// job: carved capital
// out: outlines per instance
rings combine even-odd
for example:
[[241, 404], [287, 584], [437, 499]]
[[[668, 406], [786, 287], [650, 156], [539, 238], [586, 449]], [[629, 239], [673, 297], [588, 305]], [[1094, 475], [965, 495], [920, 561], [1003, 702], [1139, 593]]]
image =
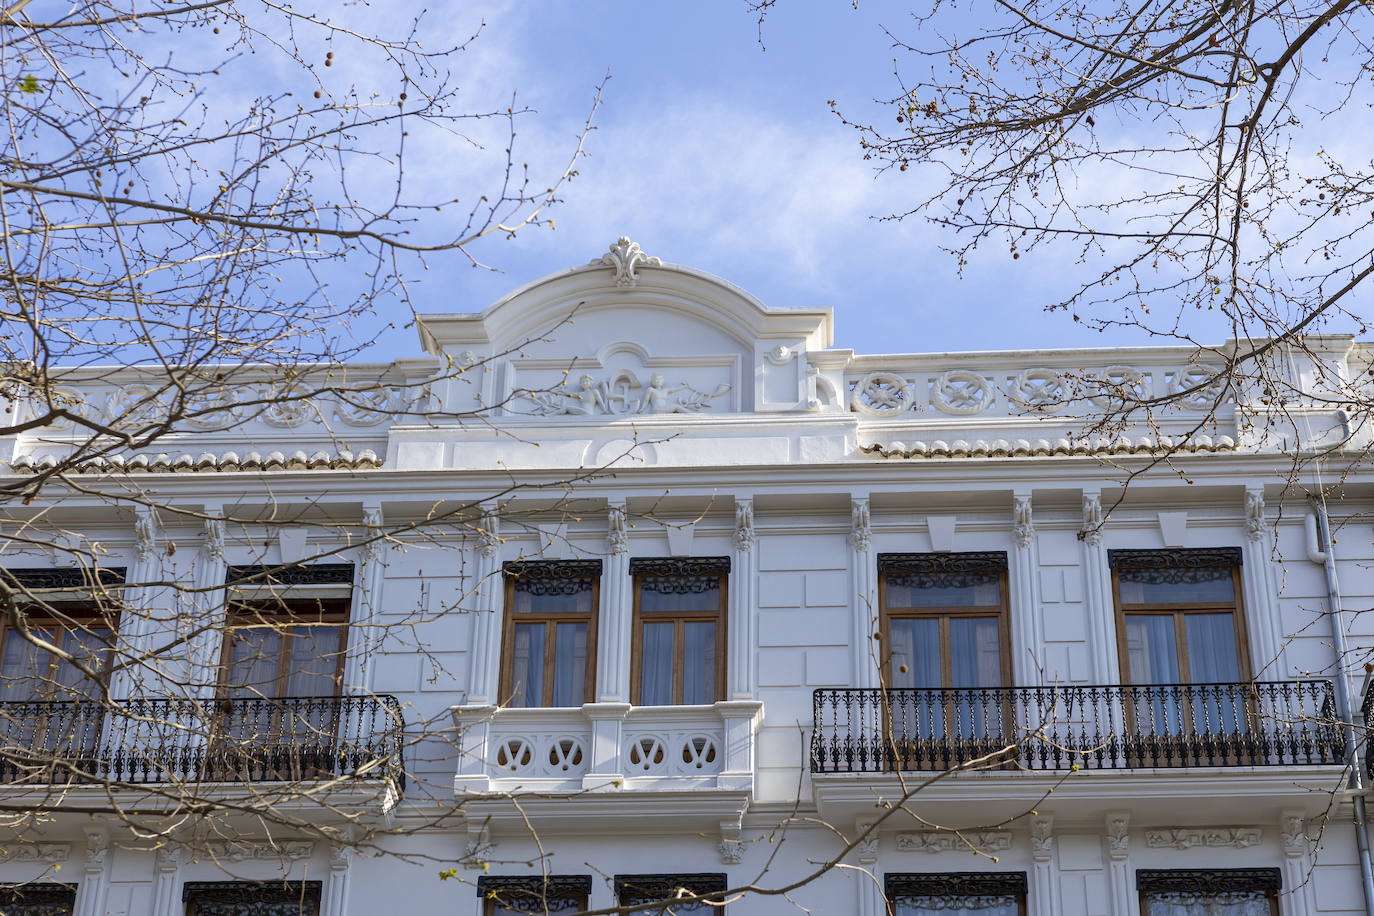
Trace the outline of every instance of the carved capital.
[[752, 550], [756, 542], [754, 523], [753, 503], [751, 499], [738, 499], [735, 506], [736, 518], [735, 524], [734, 541], [736, 549], [741, 552]]
[[1100, 494], [1094, 493], [1085, 493], [1083, 501], [1083, 523], [1080, 537], [1087, 545], [1095, 547], [1100, 545], [1102, 541], [1101, 527], [1103, 522], [1103, 513]]
[[1247, 536], [1250, 541], [1260, 544], [1264, 538], [1266, 524], [1263, 491], [1257, 488], [1246, 488], [1246, 522]]
[[737, 865], [741, 863], [743, 857], [744, 843], [738, 840], [724, 840], [719, 843], [719, 851], [722, 863], [729, 865]]
[[378, 505], [365, 507], [363, 511], [363, 536], [366, 540], [362, 548], [362, 563], [367, 564], [378, 562], [382, 555], [384, 543], [380, 538], [381, 531], [384, 521], [382, 507]]
[[484, 557], [490, 559], [494, 558], [500, 553], [501, 541], [499, 534], [499, 519], [495, 516], [489, 516], [479, 521], [477, 531], [480, 543], [479, 549]]
[[[866, 867], [871, 867], [877, 863], [879, 856], [879, 835], [876, 830], [858, 842], [855, 847], [855, 854], [858, 862]], [[861, 834], [873, 825], [869, 822], [861, 821], [855, 824], [857, 833]]]
[[142, 562], [147, 562], [152, 559], [156, 550], [157, 533], [156, 526], [156, 520], [151, 509], [139, 506], [136, 510], [135, 527], [137, 558]]
[[213, 561], [222, 561], [225, 554], [225, 525], [220, 509], [216, 508], [212, 510], [207, 508], [203, 534], [206, 556]]
[[1105, 819], [1105, 835], [1107, 840], [1109, 857], [1115, 861], [1123, 861], [1129, 856], [1129, 812], [1107, 812]]
[[1034, 817], [1031, 822], [1031, 843], [1033, 860], [1040, 862], [1049, 862], [1054, 854], [1053, 817], [1047, 815]]
[[1306, 854], [1310, 842], [1305, 832], [1303, 815], [1300, 810], [1286, 810], [1280, 813], [1280, 827], [1283, 850], [1286, 857], [1293, 858], [1298, 858]]
[[1028, 548], [1033, 542], [1036, 535], [1033, 523], [1031, 497], [1018, 495], [1014, 499], [1012, 532], [1015, 545], [1021, 548]]
[[91, 826], [84, 829], [86, 841], [86, 862], [85, 869], [89, 872], [99, 872], [104, 870], [108, 857], [110, 840], [108, 831], [102, 826]]
[[872, 537], [869, 502], [867, 498], [853, 500], [852, 505], [850, 543], [855, 551], [866, 552], [870, 550], [872, 545]]
[[610, 503], [608, 507], [607, 532], [607, 551], [613, 555], [622, 555], [628, 553], [629, 549], [626, 514], [624, 503]]
[[155, 870], [159, 873], [167, 874], [174, 873], [180, 869], [185, 857], [183, 847], [175, 843], [167, 843], [155, 849]]

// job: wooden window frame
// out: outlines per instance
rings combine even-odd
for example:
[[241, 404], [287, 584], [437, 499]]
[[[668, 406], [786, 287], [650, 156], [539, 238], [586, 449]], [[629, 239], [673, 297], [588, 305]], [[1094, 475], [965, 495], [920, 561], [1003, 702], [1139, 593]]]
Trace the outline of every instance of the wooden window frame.
[[913, 874], [887, 873], [884, 877], [884, 899], [887, 916], [895, 916], [896, 910], [895, 898], [901, 896], [927, 896], [951, 898], [978, 896], [1015, 896], [1019, 916], [1027, 916], [1028, 877], [1025, 872], [960, 872], [955, 873], [921, 873]]
[[[51, 631], [60, 633], [54, 644], [60, 647], [65, 633], [75, 631], [89, 631], [93, 625], [106, 629], [111, 633], [110, 651], [106, 653], [99, 674], [106, 677], [113, 661], [115, 637], [118, 633], [119, 616], [117, 608], [102, 609], [83, 602], [54, 601], [27, 618], [27, 629]], [[42, 678], [48, 689], [44, 694], [28, 702], [44, 702], [61, 701], [61, 697], [56, 696], [58, 688], [54, 676], [62, 660], [50, 651], [47, 672]], [[25, 639], [6, 618], [0, 621], [0, 659], [10, 638]]]
[[227, 611], [225, 635], [222, 641], [217, 693], [221, 699], [245, 699], [250, 697], [230, 697], [229, 692], [237, 687], [229, 683], [236, 634], [241, 630], [276, 628], [282, 635], [281, 651], [271, 694], [262, 693], [253, 698], [268, 700], [289, 698], [285, 691], [291, 672], [289, 645], [294, 636], [290, 631], [293, 627], [317, 625], [338, 628], [339, 640], [335, 669], [332, 679], [334, 686], [333, 697], [342, 695], [350, 626], [350, 598], [292, 598], [287, 594], [277, 600], [259, 601], [238, 601], [231, 603]]
[[1201, 895], [1215, 895], [1227, 893], [1264, 893], [1269, 903], [1271, 916], [1280, 916], [1278, 897], [1282, 887], [1281, 873], [1275, 868], [1224, 868], [1218, 869], [1142, 869], [1137, 871], [1136, 878], [1140, 914], [1147, 914], [1148, 895], [1152, 893], [1195, 893]]
[[[600, 560], [578, 561], [512, 561], [503, 565], [505, 605], [507, 609], [503, 622], [500, 676], [501, 696], [508, 699], [515, 696], [513, 680], [515, 632], [518, 625], [540, 623], [545, 625], [545, 652], [543, 678], [544, 694], [539, 704], [520, 708], [573, 708], [552, 706], [555, 666], [556, 626], [560, 623], [583, 623], [587, 624], [586, 659], [583, 703], [595, 702], [598, 646], [598, 621], [600, 614], [600, 586], [602, 570]], [[516, 583], [524, 575], [537, 575], [549, 578], [591, 579], [590, 609], [584, 613], [558, 612], [515, 612]]]
[[[988, 553], [894, 554], [880, 555], [878, 589], [882, 654], [880, 669], [881, 678], [886, 682], [891, 678], [892, 651], [891, 621], [896, 620], [936, 618], [939, 622], [941, 679], [940, 689], [953, 689], [949, 631], [951, 617], [995, 618], [998, 622], [1001, 687], [1013, 687], [1013, 667], [1011, 661], [1009, 579], [1005, 552]], [[993, 572], [997, 573], [1000, 602], [996, 605], [944, 606], [911, 608], [901, 607], [893, 608], [887, 598], [887, 578], [889, 572], [910, 572], [909, 565], [920, 562], [957, 571], [960, 562], [974, 562], [980, 567], [970, 572]]]
[[[682, 706], [685, 675], [685, 624], [693, 622], [715, 622], [715, 666], [714, 681], [716, 702], [726, 699], [728, 665], [727, 660], [729, 617], [729, 585], [730, 565], [728, 557], [713, 558], [635, 558], [631, 560], [630, 571], [633, 581], [631, 672], [631, 705], [641, 705], [642, 685], [643, 632], [645, 622], [674, 623], [674, 650], [671, 706]], [[718, 582], [719, 606], [713, 611], [654, 612], [647, 616], [641, 610], [642, 583], [645, 578], [665, 575], [699, 576], [717, 576]]]
[[[1232, 616], [1239, 682], [1248, 683], [1252, 680], [1249, 638], [1244, 609], [1240, 551], [1231, 549], [1190, 551], [1177, 549], [1154, 551], [1112, 551], [1112, 585], [1119, 668], [1123, 685], [1144, 686], [1135, 684], [1130, 667], [1126, 630], [1126, 616], [1131, 613], [1173, 617], [1177, 659], [1179, 664], [1179, 683], [1192, 684], [1186, 641], [1186, 615], [1190, 613], [1210, 613], [1229, 612]], [[1129, 560], [1147, 554], [1155, 554], [1162, 560], [1177, 557], [1180, 563], [1186, 563], [1191, 559], [1211, 568], [1230, 567], [1234, 600], [1227, 602], [1124, 603], [1121, 597], [1121, 571], [1142, 568]]]

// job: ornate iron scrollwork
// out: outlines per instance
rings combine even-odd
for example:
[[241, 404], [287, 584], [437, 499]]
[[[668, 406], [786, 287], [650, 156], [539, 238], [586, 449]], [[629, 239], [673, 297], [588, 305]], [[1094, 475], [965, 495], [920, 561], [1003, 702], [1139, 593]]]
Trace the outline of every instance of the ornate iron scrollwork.
[[575, 906], [583, 906], [591, 891], [591, 876], [552, 876], [482, 876], [478, 878], [477, 891], [479, 897], [495, 899], [507, 910], [536, 914], [543, 914], [569, 903]]
[[708, 557], [704, 558], [632, 558], [629, 567], [630, 574], [638, 578], [642, 589], [661, 594], [702, 594], [720, 587], [720, 577], [729, 573], [731, 566], [730, 557]]
[[9, 586], [29, 590], [52, 589], [78, 589], [95, 590], [99, 587], [107, 587], [125, 583], [126, 567], [102, 567], [95, 570], [81, 567], [61, 568], [0, 568], [0, 576]]
[[696, 874], [654, 874], [616, 875], [614, 879], [615, 892], [619, 905], [624, 906], [669, 901], [684, 893], [691, 896], [702, 896], [724, 892], [727, 886], [727, 876], [723, 873], [700, 873]]
[[272, 565], [261, 564], [229, 566], [226, 575], [226, 584], [230, 586], [243, 585], [274, 586], [353, 585], [354, 577], [354, 565], [350, 563], [323, 563], [322, 564]]
[[217, 881], [213, 882], [187, 882], [183, 885], [182, 902], [194, 901], [196, 916], [295, 916], [299, 914], [318, 913], [322, 896], [322, 881]]
[[948, 873], [886, 874], [884, 881], [885, 891], [889, 899], [907, 897], [1019, 896], [1027, 893], [1028, 881], [1026, 872], [965, 872], [961, 873]]
[[1281, 871], [1276, 868], [1217, 868], [1219, 869], [1137, 870], [1137, 891], [1144, 893], [1184, 893], [1208, 895], [1254, 892], [1266, 893], [1279, 891], [1282, 886]]
[[513, 581], [517, 590], [536, 595], [567, 595], [576, 594], [589, 588], [592, 581], [600, 577], [602, 572], [602, 562], [598, 559], [583, 560], [520, 560], [504, 562], [502, 569], [504, 575]]
[[74, 885], [58, 883], [29, 883], [0, 890], [0, 911], [11, 916], [66, 916], [72, 912], [75, 904], [76, 889]]
[[1242, 552], [1240, 548], [1218, 548], [1186, 549], [1180, 548], [1152, 550], [1118, 549], [1108, 550], [1108, 563], [1111, 568], [1150, 571], [1171, 571], [1197, 569], [1231, 568], [1242, 564]]
[[1008, 570], [1007, 553], [1000, 551], [983, 552], [945, 553], [883, 553], [878, 555], [878, 568], [880, 572], [903, 572], [929, 575], [952, 574], [993, 573]]

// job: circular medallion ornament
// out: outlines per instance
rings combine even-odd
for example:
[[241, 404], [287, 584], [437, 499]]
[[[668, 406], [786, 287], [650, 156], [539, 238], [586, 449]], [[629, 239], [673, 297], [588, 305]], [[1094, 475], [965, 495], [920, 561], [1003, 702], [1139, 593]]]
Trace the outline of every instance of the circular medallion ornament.
[[891, 417], [906, 411], [911, 405], [909, 386], [906, 380], [897, 374], [888, 372], [875, 372], [867, 375], [856, 383], [851, 398], [851, 406], [854, 411], [869, 416]]

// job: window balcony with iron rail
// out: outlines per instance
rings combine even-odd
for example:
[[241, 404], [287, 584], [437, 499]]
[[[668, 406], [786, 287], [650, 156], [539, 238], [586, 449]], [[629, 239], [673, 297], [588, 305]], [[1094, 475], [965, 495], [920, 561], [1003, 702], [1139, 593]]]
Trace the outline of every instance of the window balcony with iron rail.
[[139, 698], [103, 703], [92, 700], [0, 702], [0, 787], [20, 788], [52, 785], [129, 787], [187, 783], [239, 785], [334, 780], [344, 783], [381, 783], [391, 805], [405, 788], [404, 719], [399, 702], [392, 696], [247, 698], [165, 699]]
[[1034, 800], [1038, 792], [1054, 787], [1057, 805], [1083, 801], [1085, 809], [1109, 795], [1118, 805], [1157, 796], [1186, 810], [1188, 796], [1211, 798], [1219, 791], [1263, 799], [1304, 793], [1338, 779], [1343, 759], [1343, 742], [1330, 681], [1311, 679], [1242, 683], [1122, 685], [1059, 685], [995, 688], [818, 689], [814, 693], [814, 727], [810, 751], [810, 769], [818, 803], [867, 800], [885, 784], [899, 784], [902, 792], [928, 779], [901, 774], [939, 774], [961, 769], [927, 795], [956, 801], [968, 793]]

